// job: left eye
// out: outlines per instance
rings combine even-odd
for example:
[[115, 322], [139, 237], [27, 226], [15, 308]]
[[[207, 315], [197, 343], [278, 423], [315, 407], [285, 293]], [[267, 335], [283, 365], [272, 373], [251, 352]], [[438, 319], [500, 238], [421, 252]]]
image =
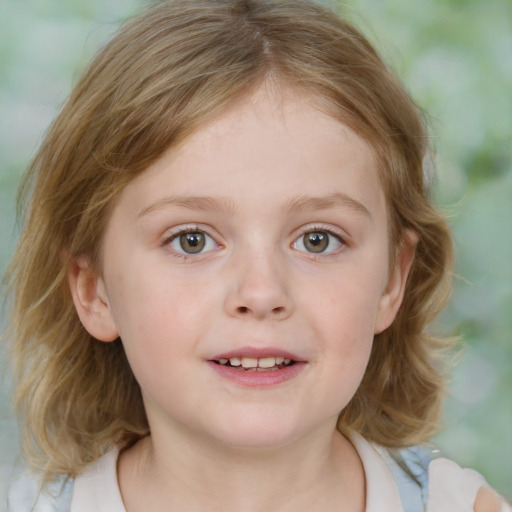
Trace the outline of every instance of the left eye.
[[325, 253], [330, 253], [341, 247], [343, 243], [339, 237], [327, 231], [317, 230], [314, 231], [310, 231], [304, 234], [293, 243], [292, 247], [298, 250], [316, 254]]
[[185, 232], [181, 232], [172, 237], [169, 243], [172, 249], [179, 253], [189, 255], [202, 253], [210, 251], [216, 248], [217, 246], [216, 242], [208, 235], [201, 231], [187, 231]]

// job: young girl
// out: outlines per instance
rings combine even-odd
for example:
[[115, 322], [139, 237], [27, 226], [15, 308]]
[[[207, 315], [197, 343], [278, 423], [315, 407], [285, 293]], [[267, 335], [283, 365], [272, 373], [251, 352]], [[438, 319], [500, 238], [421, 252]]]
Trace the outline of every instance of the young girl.
[[478, 473], [461, 468], [424, 444], [436, 429], [443, 399], [446, 341], [432, 337], [426, 329], [448, 296], [452, 252], [450, 235], [444, 219], [432, 206], [422, 163], [427, 150], [427, 134], [412, 100], [361, 34], [335, 14], [310, 2], [295, 0], [177, 0], [155, 6], [121, 30], [90, 65], [52, 127], [26, 176], [22, 191], [26, 205], [24, 229], [9, 275], [14, 297], [11, 331], [18, 382], [17, 407], [23, 419], [25, 456], [37, 476], [22, 475], [11, 487], [8, 511], [221, 511], [478, 512], [510, 510]]

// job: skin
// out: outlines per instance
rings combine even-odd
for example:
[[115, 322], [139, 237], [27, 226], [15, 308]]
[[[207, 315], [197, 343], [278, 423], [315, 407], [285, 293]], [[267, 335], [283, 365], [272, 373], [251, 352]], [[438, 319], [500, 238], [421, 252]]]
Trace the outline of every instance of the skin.
[[[414, 234], [406, 233], [407, 242], [390, 272], [386, 200], [378, 176], [376, 161], [369, 145], [347, 127], [319, 111], [312, 100], [290, 91], [277, 91], [267, 84], [192, 135], [180, 148], [170, 151], [123, 190], [114, 208], [103, 240], [101, 273], [94, 272], [83, 258], [70, 271], [70, 285], [77, 310], [85, 327], [97, 339], [108, 342], [120, 336], [143, 396], [152, 435], [121, 454], [117, 473], [127, 512], [141, 510], [234, 510], [255, 511], [340, 510], [363, 511], [365, 507], [365, 481], [361, 463], [352, 445], [335, 429], [338, 415], [355, 393], [366, 368], [374, 335], [391, 325], [402, 300], [405, 283], [414, 254]], [[296, 353], [306, 364], [297, 377], [275, 386], [248, 388], [220, 377], [207, 363], [214, 355], [245, 346], [278, 348]], [[178, 234], [186, 229], [208, 234], [205, 252], [184, 255]], [[311, 253], [304, 244], [304, 235], [313, 232], [328, 233], [330, 244], [324, 253]]]
[[507, 512], [507, 510], [510, 510], [510, 507], [506, 508], [502, 506], [503, 501], [501, 497], [496, 494], [493, 490], [486, 488], [481, 488], [478, 493], [474, 504], [474, 508], [475, 512]]

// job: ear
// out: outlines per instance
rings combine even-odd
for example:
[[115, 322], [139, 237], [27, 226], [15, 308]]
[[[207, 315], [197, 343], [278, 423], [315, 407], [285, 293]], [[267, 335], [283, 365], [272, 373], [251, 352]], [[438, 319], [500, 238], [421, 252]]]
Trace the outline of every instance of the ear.
[[108, 342], [115, 340], [119, 337], [119, 332], [115, 321], [112, 315], [109, 304], [104, 281], [91, 266], [85, 258], [72, 259], [69, 264], [68, 271], [68, 280], [75, 307], [82, 324], [91, 336], [101, 341]]
[[394, 268], [390, 275], [385, 289], [380, 299], [375, 328], [375, 334], [378, 334], [388, 328], [394, 320], [402, 303], [403, 298], [408, 275], [414, 260], [418, 237], [412, 230], [407, 230], [404, 234], [400, 248], [396, 256], [396, 260]]

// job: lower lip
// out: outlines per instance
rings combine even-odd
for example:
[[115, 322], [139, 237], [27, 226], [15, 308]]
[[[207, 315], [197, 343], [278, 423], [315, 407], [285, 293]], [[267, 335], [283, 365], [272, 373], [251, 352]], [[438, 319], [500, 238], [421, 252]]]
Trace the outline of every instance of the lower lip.
[[251, 387], [269, 387], [278, 385], [296, 377], [306, 368], [306, 362], [298, 362], [290, 366], [278, 370], [270, 371], [252, 371], [238, 370], [234, 368], [216, 363], [212, 361], [208, 361], [209, 366], [219, 375], [224, 378], [242, 386]]

